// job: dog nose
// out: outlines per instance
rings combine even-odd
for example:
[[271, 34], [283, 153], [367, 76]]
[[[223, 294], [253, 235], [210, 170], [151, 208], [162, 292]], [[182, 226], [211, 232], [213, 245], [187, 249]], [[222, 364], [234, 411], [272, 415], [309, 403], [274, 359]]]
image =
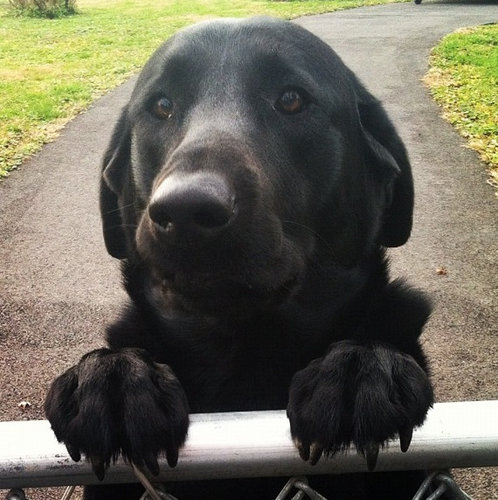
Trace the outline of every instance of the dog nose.
[[234, 216], [235, 210], [235, 194], [224, 178], [214, 173], [172, 174], [164, 179], [156, 190], [148, 207], [148, 213], [151, 220], [166, 231], [178, 231], [190, 233], [201, 232], [207, 235], [218, 231], [228, 225]]

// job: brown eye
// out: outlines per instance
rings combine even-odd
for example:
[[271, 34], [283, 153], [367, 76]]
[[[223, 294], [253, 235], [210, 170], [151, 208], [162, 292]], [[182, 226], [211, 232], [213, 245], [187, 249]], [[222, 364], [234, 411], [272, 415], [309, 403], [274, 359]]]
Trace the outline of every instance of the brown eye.
[[166, 97], [162, 97], [155, 102], [153, 107], [153, 111], [156, 116], [161, 119], [167, 119], [171, 118], [173, 110], [173, 105], [171, 101]]
[[278, 100], [276, 104], [276, 108], [280, 111], [286, 114], [296, 114], [302, 112], [304, 108], [305, 104], [304, 98], [298, 91], [294, 90], [288, 90], [283, 93]]

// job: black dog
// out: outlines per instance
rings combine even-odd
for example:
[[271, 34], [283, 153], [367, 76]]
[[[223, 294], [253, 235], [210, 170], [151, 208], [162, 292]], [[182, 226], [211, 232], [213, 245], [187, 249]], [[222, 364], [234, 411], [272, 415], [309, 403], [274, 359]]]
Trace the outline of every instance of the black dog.
[[[56, 435], [76, 461], [84, 452], [100, 478], [117, 454], [158, 473], [157, 456], [163, 452], [173, 467], [188, 430], [188, 412], [287, 409], [292, 433], [302, 458], [312, 462], [354, 445], [373, 469], [379, 446], [399, 435], [403, 451], [409, 446], [413, 427], [421, 424], [434, 398], [418, 338], [431, 310], [425, 297], [398, 281], [390, 282], [383, 248], [405, 244], [411, 231], [413, 198], [411, 170], [403, 144], [380, 105], [325, 43], [292, 23], [267, 19], [211, 21], [180, 32], [158, 49], [143, 69], [130, 101], [122, 113], [104, 159], [100, 198], [105, 241], [110, 254], [123, 261], [124, 282], [131, 301], [118, 321], [107, 332], [109, 348], [91, 352], [52, 384], [45, 409]], [[406, 498], [414, 493], [408, 475], [368, 473], [354, 478], [346, 489], [344, 478], [311, 478], [327, 498]], [[168, 490], [182, 499], [274, 498], [286, 479], [168, 483]], [[126, 499], [140, 496], [136, 486], [87, 487], [86, 498]]]

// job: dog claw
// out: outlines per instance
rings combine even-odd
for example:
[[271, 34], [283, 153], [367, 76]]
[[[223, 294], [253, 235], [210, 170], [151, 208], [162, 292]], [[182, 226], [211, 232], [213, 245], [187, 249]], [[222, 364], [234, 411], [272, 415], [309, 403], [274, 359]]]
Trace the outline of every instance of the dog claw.
[[300, 440], [296, 438], [295, 437], [294, 442], [294, 443], [299, 453], [301, 459], [305, 462], [309, 460], [310, 456], [310, 448], [309, 444], [305, 443], [304, 443]]
[[146, 466], [153, 476], [157, 476], [160, 472], [160, 468], [158, 464], [157, 458], [152, 455], [144, 459], [145, 464]]
[[311, 446], [311, 451], [309, 460], [311, 465], [316, 465], [321, 457], [323, 452], [323, 448], [319, 445], [317, 443], [313, 443]]
[[92, 465], [92, 469], [95, 474], [99, 480], [99, 482], [103, 480], [105, 476], [105, 472], [106, 468], [104, 462], [98, 457], [90, 457], [90, 461]]
[[402, 452], [406, 452], [408, 449], [410, 445], [412, 439], [413, 433], [413, 427], [408, 427], [410, 428], [401, 429], [399, 430], [400, 448]]
[[166, 454], [167, 462], [170, 467], [173, 468], [177, 465], [178, 461], [179, 455], [178, 449], [172, 447], [167, 449]]
[[81, 458], [81, 454], [78, 448], [77, 447], [70, 444], [66, 443], [66, 448], [72, 460], [76, 462], [79, 462]]
[[364, 455], [366, 459], [367, 463], [367, 467], [370, 472], [374, 470], [376, 466], [380, 447], [379, 443], [370, 442], [366, 446], [364, 451]]

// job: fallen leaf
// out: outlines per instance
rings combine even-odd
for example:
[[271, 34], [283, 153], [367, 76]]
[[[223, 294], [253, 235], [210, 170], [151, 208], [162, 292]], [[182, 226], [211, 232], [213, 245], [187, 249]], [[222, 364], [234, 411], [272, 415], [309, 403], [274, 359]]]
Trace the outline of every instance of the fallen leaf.
[[439, 275], [447, 275], [448, 273], [448, 269], [442, 266], [436, 268], [436, 274]]

